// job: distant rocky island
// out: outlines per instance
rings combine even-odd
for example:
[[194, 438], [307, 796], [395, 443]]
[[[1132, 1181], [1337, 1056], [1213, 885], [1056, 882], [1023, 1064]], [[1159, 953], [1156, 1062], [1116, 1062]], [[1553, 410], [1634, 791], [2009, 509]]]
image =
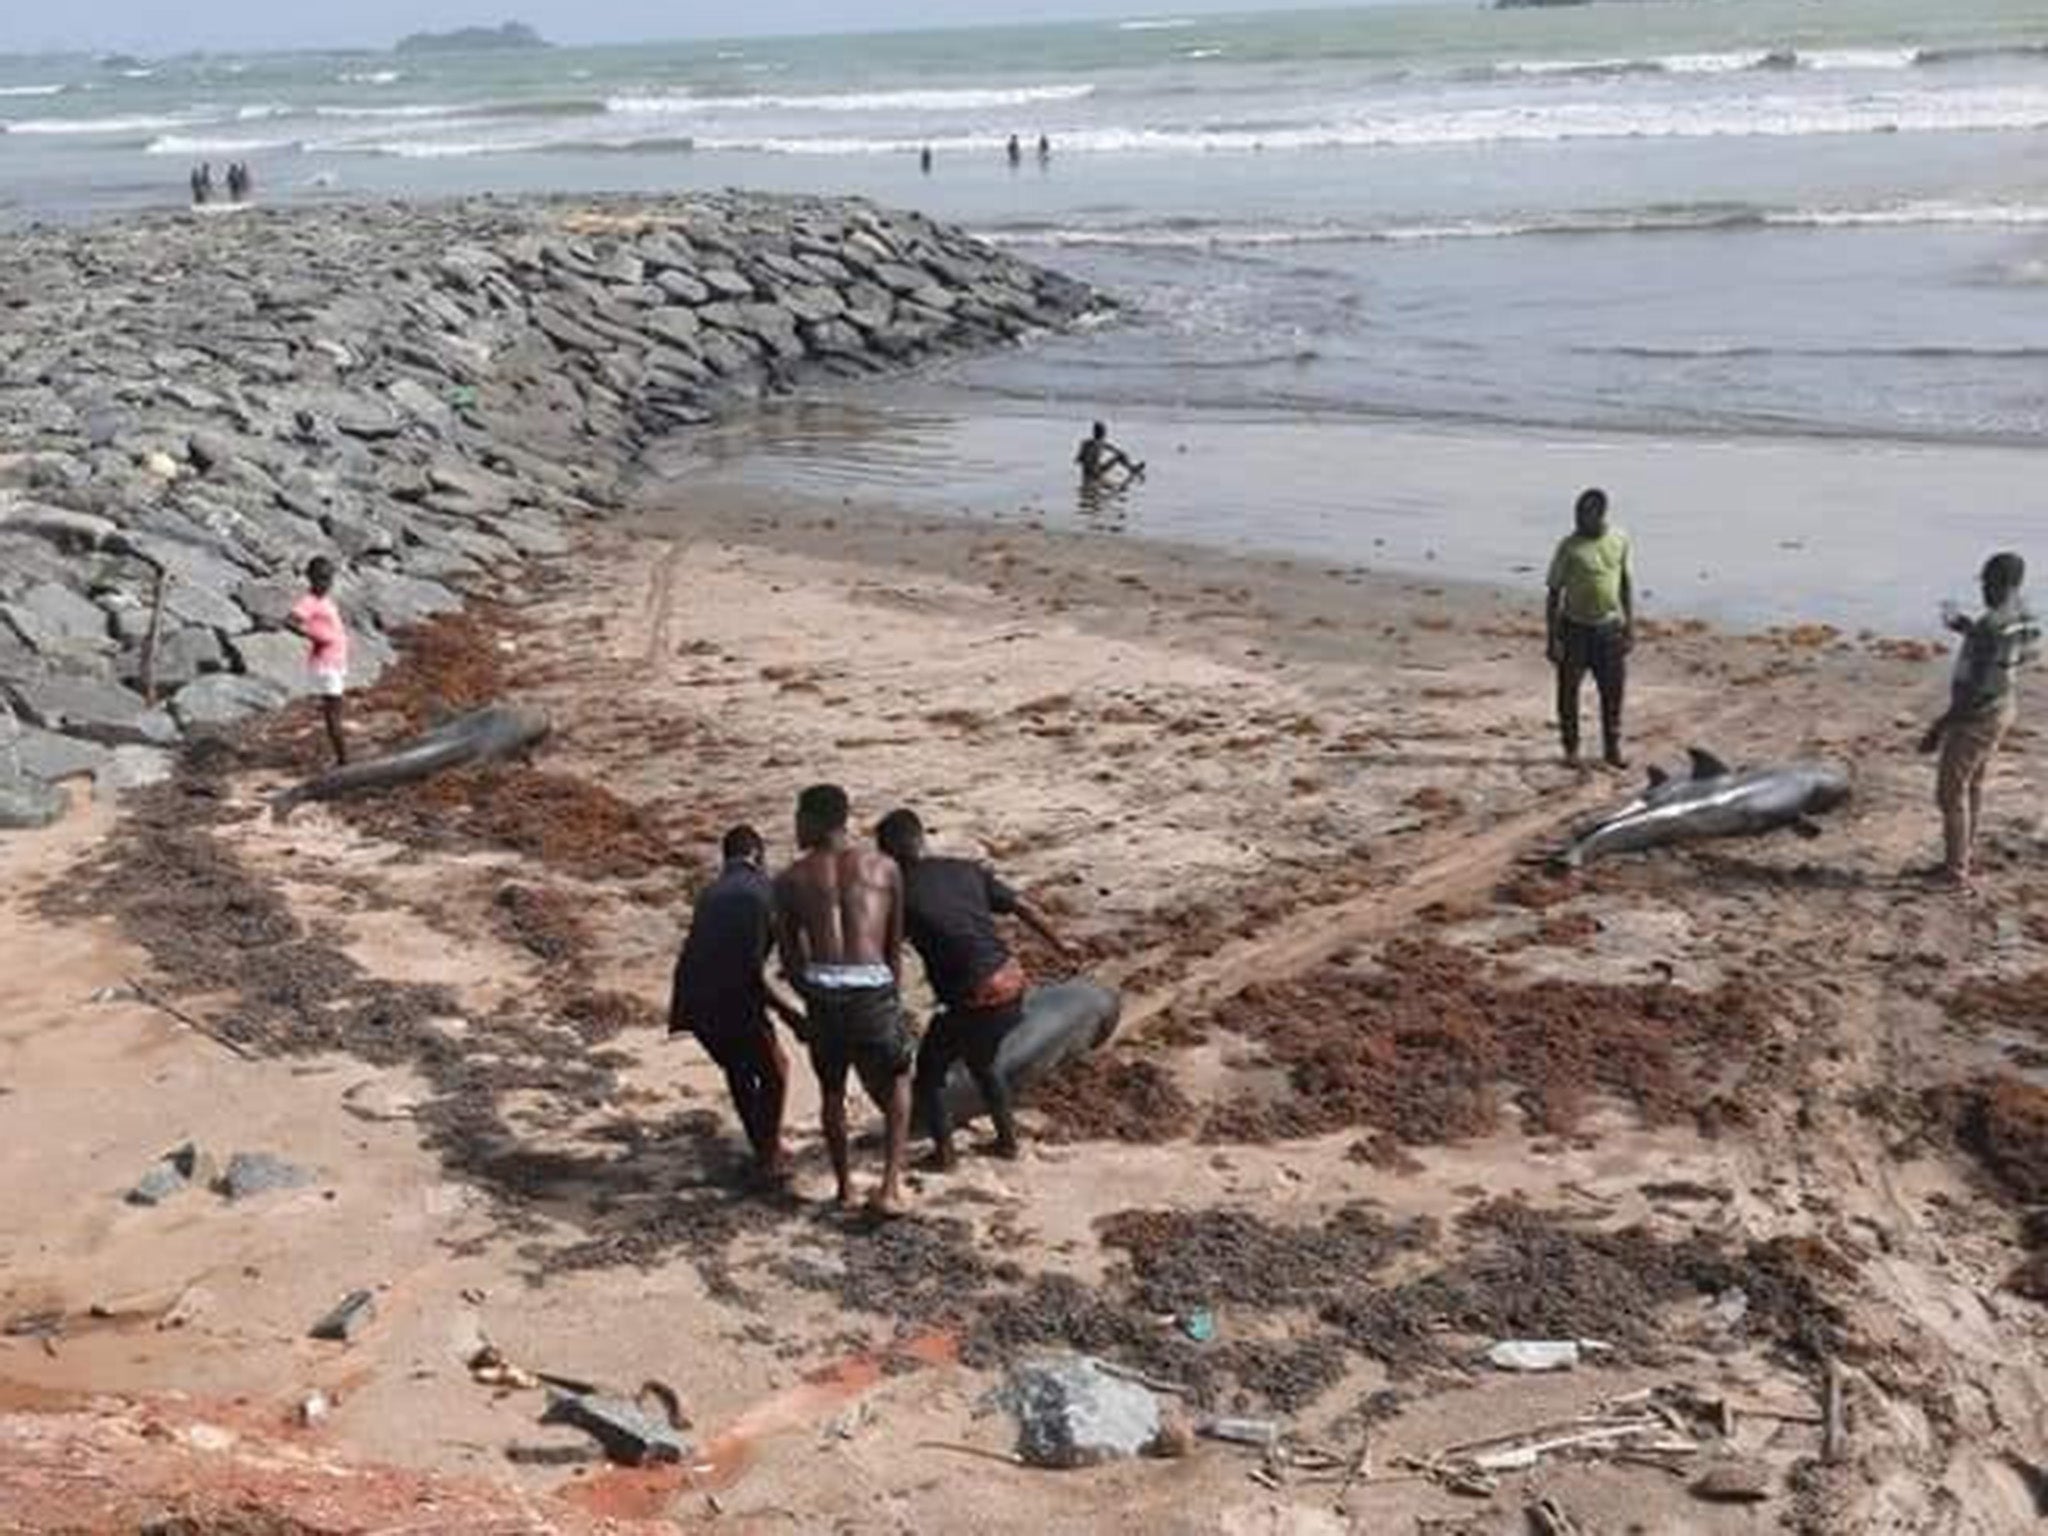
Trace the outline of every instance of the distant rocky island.
[[1590, 4], [1594, 0], [1493, 0], [1493, 9], [1540, 8], [1574, 6]]
[[527, 24], [508, 21], [497, 27], [471, 26], [440, 32], [420, 32], [408, 36], [397, 43], [393, 51], [400, 53], [465, 52], [495, 50], [543, 49], [552, 46]]

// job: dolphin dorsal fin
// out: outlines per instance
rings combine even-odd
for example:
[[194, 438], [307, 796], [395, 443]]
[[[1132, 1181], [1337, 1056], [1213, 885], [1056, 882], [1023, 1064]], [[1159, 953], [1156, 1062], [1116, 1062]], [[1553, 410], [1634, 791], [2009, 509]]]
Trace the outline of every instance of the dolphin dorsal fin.
[[1669, 774], [1658, 765], [1650, 765], [1647, 771], [1648, 786], [1652, 790], [1660, 788], [1669, 782]]
[[1726, 764], [1711, 752], [1696, 747], [1688, 749], [1691, 766], [1691, 777], [1697, 780], [1725, 776], [1732, 771]]

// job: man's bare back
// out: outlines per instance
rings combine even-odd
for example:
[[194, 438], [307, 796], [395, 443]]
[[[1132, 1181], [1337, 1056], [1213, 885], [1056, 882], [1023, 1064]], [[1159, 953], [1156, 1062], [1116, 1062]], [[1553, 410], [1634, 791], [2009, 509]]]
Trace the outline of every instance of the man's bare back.
[[776, 881], [777, 937], [784, 972], [805, 998], [806, 1042], [819, 1084], [822, 1127], [842, 1206], [852, 1203], [845, 1093], [849, 1072], [857, 1073], [885, 1119], [884, 1175], [869, 1204], [880, 1213], [901, 1210], [900, 1180], [909, 1120], [909, 1075], [915, 1053], [897, 987], [904, 924], [901, 873], [895, 862], [875, 849], [851, 844], [848, 835], [849, 804], [844, 790], [835, 785], [813, 785], [799, 796], [795, 829], [802, 854]]
[[806, 972], [815, 967], [882, 965], [896, 972], [901, 941], [901, 874], [894, 862], [873, 849], [830, 845], [811, 849], [789, 866], [777, 881], [778, 910], [784, 913], [784, 968], [800, 985]]

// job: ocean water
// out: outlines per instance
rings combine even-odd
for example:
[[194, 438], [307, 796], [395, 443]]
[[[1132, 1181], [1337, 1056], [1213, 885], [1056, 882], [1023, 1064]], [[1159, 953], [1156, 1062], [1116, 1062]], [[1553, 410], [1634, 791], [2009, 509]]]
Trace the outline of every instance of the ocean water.
[[[1611, 435], [1617, 442], [1774, 440], [2028, 448], [2048, 432], [2048, 7], [2035, 0], [1618, 0], [1575, 7], [1494, 11], [1456, 3], [1225, 17], [1141, 16], [1124, 22], [431, 58], [385, 54], [0, 61], [0, 219], [71, 217], [181, 202], [192, 162], [247, 159], [268, 201], [392, 194], [757, 187], [858, 192], [926, 209], [1098, 283], [1127, 302], [1117, 323], [963, 366], [945, 382], [953, 439], [930, 427], [939, 402], [921, 386], [902, 441], [927, 489], [980, 507], [1005, 472], [951, 467], [998, 442], [1065, 444], [1068, 423], [1103, 414], [1207, 445], [1257, 423], [1300, 432], [1292, 481], [1370, 498], [1357, 474], [1298, 466], [1363, 438], [1318, 429], [1410, 425], [1438, 444], [1472, 433]], [[1210, 524], [1231, 514], [1211, 476], [1167, 492], [1154, 473], [1141, 515]], [[1972, 493], [2041, 509], [2029, 476], [1976, 477]], [[1873, 481], [1875, 527], [1911, 512]], [[1298, 494], [1269, 513], [1281, 543], [1300, 517]], [[844, 485], [865, 488], [868, 464], [844, 463]], [[803, 473], [828, 485], [830, 468], [811, 455]], [[887, 431], [887, 392], [868, 401]], [[1039, 465], [1010, 463], [1021, 486]]]

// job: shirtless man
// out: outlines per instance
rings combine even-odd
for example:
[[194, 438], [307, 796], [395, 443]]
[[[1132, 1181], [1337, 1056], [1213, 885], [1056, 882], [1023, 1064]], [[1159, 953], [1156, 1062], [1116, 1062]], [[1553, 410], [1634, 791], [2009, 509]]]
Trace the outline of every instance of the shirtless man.
[[868, 1203], [877, 1214], [892, 1215], [902, 1210], [901, 1179], [909, 1125], [914, 1048], [899, 997], [900, 953], [904, 933], [903, 884], [897, 864], [878, 850], [853, 844], [848, 838], [849, 801], [837, 785], [813, 785], [800, 793], [796, 813], [796, 839], [802, 854], [775, 881], [777, 942], [783, 970], [806, 1002], [809, 1053], [821, 1092], [821, 1121], [842, 1207], [853, 1204], [845, 1097], [849, 1069], [858, 1073], [868, 1094], [885, 1115], [885, 1161], [882, 1181]]

